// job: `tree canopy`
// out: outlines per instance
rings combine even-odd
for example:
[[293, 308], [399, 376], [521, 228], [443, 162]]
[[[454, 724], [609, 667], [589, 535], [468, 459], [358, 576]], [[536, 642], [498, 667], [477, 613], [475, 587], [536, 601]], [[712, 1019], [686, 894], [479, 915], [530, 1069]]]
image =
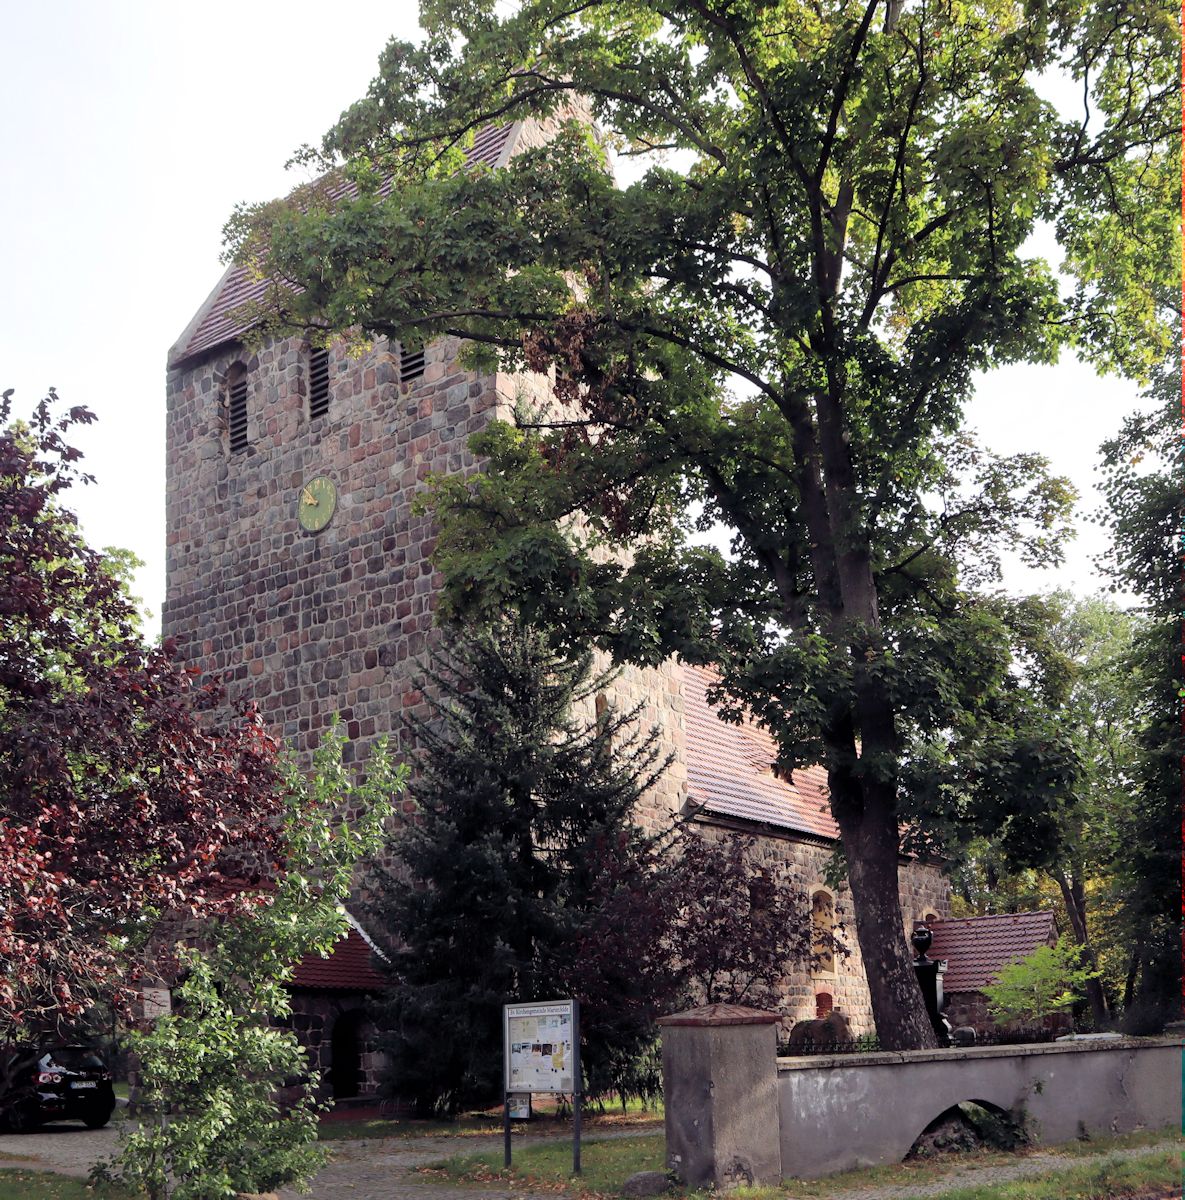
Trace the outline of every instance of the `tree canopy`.
[[[412, 344], [447, 333], [467, 339], [473, 362], [534, 371], [552, 381], [553, 404], [492, 427], [473, 444], [489, 461], [482, 478], [441, 482], [436, 493], [449, 610], [490, 615], [513, 603], [624, 658], [650, 662], [670, 653], [717, 664], [724, 712], [745, 706], [777, 736], [782, 763], [823, 762], [850, 874], [857, 929], [882, 1045], [927, 1045], [932, 1039], [901, 932], [896, 876], [902, 821], [926, 828], [918, 800], [942, 800], [927, 775], [956, 725], [972, 717], [1009, 671], [1005, 619], [975, 588], [996, 578], [1001, 547], [1017, 548], [1031, 563], [1057, 561], [1071, 494], [1035, 453], [1001, 458], [978, 446], [961, 424], [975, 372], [1015, 361], [1052, 361], [1067, 347], [1139, 374], [1167, 344], [1148, 290], [1175, 259], [1176, 20], [1165, 0], [1129, 4], [848, 0], [801, 3], [528, 0], [510, 12], [491, 0], [423, 3], [424, 44], [390, 43], [368, 93], [305, 158], [331, 173], [283, 202], [239, 212], [228, 227], [235, 254], [277, 282], [268, 328], [383, 334]], [[539, 118], [551, 138], [495, 170], [462, 170], [465, 148], [485, 125]], [[1081, 89], [1082, 112], [1064, 116], [1040, 96], [1041, 74], [1061, 71]], [[1065, 252], [1066, 287], [1028, 244], [1042, 222], [1054, 228]], [[608, 153], [645, 164], [640, 179], [618, 187]], [[695, 535], [720, 524], [731, 532], [729, 553], [705, 546]]]
[[148, 944], [163, 914], [225, 914], [251, 907], [258, 882], [278, 867], [283, 853], [274, 819], [282, 811], [283, 791], [274, 742], [250, 710], [229, 721], [213, 711], [222, 698], [217, 685], [198, 686], [166, 648], [148, 648], [139, 636], [136, 606], [126, 593], [119, 562], [88, 547], [62, 500], [67, 489], [83, 479], [68, 432], [93, 418], [81, 407], [60, 414], [52, 391], [25, 422], [11, 422], [10, 392], [0, 400], [0, 573], [6, 582], [0, 600], [0, 959], [0, 1043], [29, 1042], [46, 1032], [69, 1029], [99, 1004], [125, 1011], [139, 972], [153, 966]]

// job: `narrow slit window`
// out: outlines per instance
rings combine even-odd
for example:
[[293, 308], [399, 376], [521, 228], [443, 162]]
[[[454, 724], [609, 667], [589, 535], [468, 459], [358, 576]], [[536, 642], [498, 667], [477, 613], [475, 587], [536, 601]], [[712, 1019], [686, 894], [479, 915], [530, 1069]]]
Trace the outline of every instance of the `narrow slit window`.
[[245, 374], [240, 374], [232, 378], [229, 386], [228, 405], [229, 448], [231, 453], [239, 453], [245, 451], [249, 445], [247, 394], [247, 380]]
[[328, 349], [316, 347], [309, 350], [309, 419], [315, 419], [328, 415], [330, 400], [329, 361]]
[[400, 346], [400, 383], [408, 383], [424, 374], [425, 367], [425, 351], [422, 347], [417, 351], [409, 351]]
[[834, 901], [829, 893], [820, 889], [811, 896], [812, 955], [814, 974], [832, 974], [835, 968], [834, 955], [834, 940], [835, 918]]

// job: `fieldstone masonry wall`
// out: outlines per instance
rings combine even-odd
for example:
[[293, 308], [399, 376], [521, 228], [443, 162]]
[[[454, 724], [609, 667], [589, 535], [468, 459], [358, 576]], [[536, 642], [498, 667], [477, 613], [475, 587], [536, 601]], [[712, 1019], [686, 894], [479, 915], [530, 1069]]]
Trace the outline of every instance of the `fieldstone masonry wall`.
[[375, 1028], [368, 1016], [370, 997], [361, 992], [316, 992], [300, 991], [292, 997], [292, 1015], [285, 1024], [294, 1030], [307, 1050], [310, 1070], [321, 1073], [319, 1095], [324, 1098], [333, 1098], [333, 1033], [338, 1021], [358, 1022], [358, 1096], [370, 1097], [376, 1095], [383, 1071], [383, 1054], [377, 1050]]
[[[232, 701], [249, 694], [271, 726], [299, 751], [312, 750], [335, 713], [361, 748], [381, 733], [402, 737], [405, 716], [423, 705], [414, 682], [429, 641], [437, 582], [428, 559], [433, 544], [430, 521], [411, 512], [412, 498], [428, 473], [472, 469], [465, 439], [487, 421], [496, 403], [493, 379], [462, 370], [455, 362], [455, 344], [445, 341], [428, 347], [425, 374], [410, 384], [399, 384], [397, 356], [383, 343], [356, 359], [336, 349], [331, 355], [331, 412], [314, 422], [307, 416], [307, 351], [297, 338], [272, 343], [246, 360], [235, 348], [168, 375], [167, 594], [163, 617], [164, 634], [177, 640], [183, 657], [228, 680]], [[228, 367], [240, 360], [248, 369], [252, 440], [247, 452], [231, 455], [227, 443], [224, 384]], [[333, 478], [339, 493], [335, 517], [321, 534], [307, 535], [298, 524], [297, 507], [302, 484], [319, 473]]]
[[1091, 1135], [1162, 1129], [1179, 1124], [1182, 1110], [1181, 1043], [1176, 1039], [1140, 1039], [775, 1059], [767, 1014], [719, 1005], [662, 1019], [667, 1162], [687, 1186], [776, 1185], [784, 1178], [816, 1178], [851, 1169], [899, 1162], [928, 1125], [956, 1104], [971, 1101], [1010, 1115], [1037, 1144], [1056, 1144]]
[[[823, 992], [831, 996], [834, 1009], [841, 1012], [850, 1025], [853, 1036], [857, 1037], [875, 1032], [871, 1003], [856, 933], [850, 891], [845, 880], [833, 889], [824, 884], [832, 854], [832, 846], [795, 837], [768, 833], [757, 838], [754, 853], [759, 864], [784, 869], [793, 887], [804, 894], [803, 921], [808, 919], [810, 896], [820, 887], [834, 894], [838, 935], [849, 955], [836, 954], [833, 971], [812, 971], [805, 967], [791, 970], [781, 982], [778, 1010], [784, 1035], [795, 1022], [816, 1017], [816, 997]], [[944, 876], [934, 866], [903, 859], [899, 865], [899, 895], [907, 930], [912, 930], [914, 921], [931, 912], [943, 917], [950, 914], [950, 892]], [[701, 827], [705, 836], [719, 840], [753, 831], [720, 823], [704, 823]]]

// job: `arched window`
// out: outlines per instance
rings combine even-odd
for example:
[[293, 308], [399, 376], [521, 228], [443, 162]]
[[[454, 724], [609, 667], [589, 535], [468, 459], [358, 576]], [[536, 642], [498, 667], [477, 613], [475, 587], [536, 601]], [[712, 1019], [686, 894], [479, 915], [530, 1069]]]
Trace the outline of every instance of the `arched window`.
[[329, 352], [325, 347], [310, 347], [308, 351], [308, 380], [309, 414], [310, 420], [325, 416], [329, 413], [330, 399], [330, 375]]
[[834, 900], [831, 893], [821, 887], [811, 893], [811, 916], [813, 963], [813, 973], [818, 975], [833, 974], [835, 967], [833, 947], [835, 920]]
[[820, 991], [815, 995], [816, 1009], [816, 1018], [821, 1019], [825, 1017], [832, 1011], [834, 1006], [832, 994], [826, 991]]
[[240, 363], [235, 363], [227, 373], [226, 386], [227, 420], [229, 450], [233, 454], [245, 451], [249, 444], [248, 385], [246, 368]]

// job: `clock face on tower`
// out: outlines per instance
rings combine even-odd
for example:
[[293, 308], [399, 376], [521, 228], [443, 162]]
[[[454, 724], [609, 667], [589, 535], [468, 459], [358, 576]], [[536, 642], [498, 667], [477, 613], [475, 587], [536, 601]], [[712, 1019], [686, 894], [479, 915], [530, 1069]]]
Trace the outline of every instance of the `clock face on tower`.
[[333, 517], [337, 500], [337, 492], [335, 484], [327, 476], [317, 476], [307, 481], [300, 490], [298, 501], [298, 517], [301, 527], [308, 532], [313, 533], [319, 532], [325, 528]]

